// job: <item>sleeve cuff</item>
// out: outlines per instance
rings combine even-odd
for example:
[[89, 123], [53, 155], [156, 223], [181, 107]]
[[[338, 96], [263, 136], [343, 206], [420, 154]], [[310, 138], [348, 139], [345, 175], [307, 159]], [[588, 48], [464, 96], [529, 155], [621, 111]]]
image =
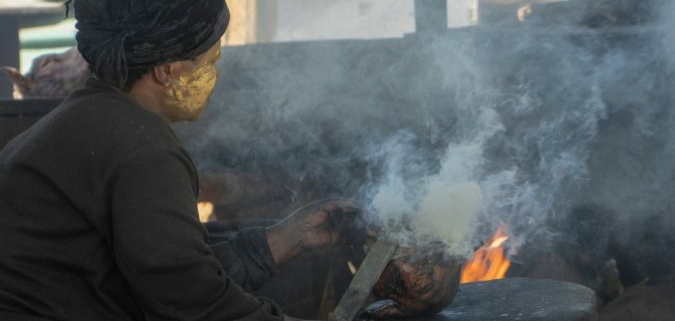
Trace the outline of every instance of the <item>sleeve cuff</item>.
[[221, 263], [232, 279], [245, 289], [252, 291], [259, 288], [273, 276], [277, 273], [277, 268], [267, 242], [266, 227], [252, 227], [241, 230], [226, 242], [222, 242], [211, 246], [216, 257]]

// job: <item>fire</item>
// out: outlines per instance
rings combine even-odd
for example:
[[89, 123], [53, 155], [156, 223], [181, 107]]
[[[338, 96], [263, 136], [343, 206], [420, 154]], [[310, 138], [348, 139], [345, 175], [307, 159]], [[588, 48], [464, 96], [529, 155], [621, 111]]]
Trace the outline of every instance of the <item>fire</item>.
[[214, 210], [214, 204], [210, 202], [198, 202], [197, 207], [198, 212], [199, 214], [199, 218], [201, 222], [207, 222], [212, 220], [215, 218], [213, 214]]
[[352, 275], [356, 275], [355, 274], [357, 270], [356, 266], [352, 262], [351, 260], [348, 260], [347, 264], [348, 268]]
[[504, 277], [510, 265], [510, 261], [506, 257], [504, 253], [504, 244], [508, 239], [505, 226], [499, 226], [490, 239], [485, 242], [485, 244], [475, 251], [473, 255], [464, 264], [462, 268], [460, 282], [463, 283], [500, 279]]

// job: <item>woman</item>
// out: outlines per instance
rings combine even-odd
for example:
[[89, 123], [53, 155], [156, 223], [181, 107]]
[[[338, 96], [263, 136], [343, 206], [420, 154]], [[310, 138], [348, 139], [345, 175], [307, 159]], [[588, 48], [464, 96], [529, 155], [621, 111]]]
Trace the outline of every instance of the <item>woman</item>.
[[303, 207], [274, 227], [245, 229], [229, 242], [208, 246], [206, 231], [198, 219], [196, 201], [199, 186], [195, 167], [168, 125], [173, 122], [195, 119], [200, 115], [213, 89], [217, 75], [216, 63], [220, 56], [220, 40], [229, 22], [229, 14], [223, 0], [74, 0], [78, 48], [94, 75], [84, 88], [73, 93], [56, 109], [7, 144], [0, 154], [0, 320], [236, 320], [289, 320], [273, 302], [247, 293], [242, 287], [254, 289], [275, 273], [277, 267], [301, 251], [348, 241], [362, 241], [365, 229], [358, 208], [346, 200], [324, 200]]

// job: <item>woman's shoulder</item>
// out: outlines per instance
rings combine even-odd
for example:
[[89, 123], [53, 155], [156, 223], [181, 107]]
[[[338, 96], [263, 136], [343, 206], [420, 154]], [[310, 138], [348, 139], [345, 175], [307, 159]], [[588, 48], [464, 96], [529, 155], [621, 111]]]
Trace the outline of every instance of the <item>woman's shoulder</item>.
[[123, 159], [133, 154], [137, 154], [145, 150], [161, 150], [181, 153], [182, 149], [179, 142], [168, 123], [158, 115], [144, 109], [120, 94], [107, 91], [98, 91], [85, 88], [68, 97], [47, 119], [43, 129], [43, 136], [59, 136], [55, 138], [76, 151], [96, 151], [96, 154], [115, 159]]

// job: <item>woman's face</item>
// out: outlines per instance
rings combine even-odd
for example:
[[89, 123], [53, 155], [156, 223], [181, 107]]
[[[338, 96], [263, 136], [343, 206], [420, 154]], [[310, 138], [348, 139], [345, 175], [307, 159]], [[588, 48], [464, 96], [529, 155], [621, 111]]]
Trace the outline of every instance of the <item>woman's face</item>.
[[216, 63], [220, 56], [220, 42], [218, 42], [206, 52], [194, 59], [181, 62], [183, 68], [177, 77], [173, 78], [168, 85], [168, 94], [165, 103], [165, 115], [170, 122], [177, 121], [194, 120], [201, 114], [214, 88], [218, 74]]

